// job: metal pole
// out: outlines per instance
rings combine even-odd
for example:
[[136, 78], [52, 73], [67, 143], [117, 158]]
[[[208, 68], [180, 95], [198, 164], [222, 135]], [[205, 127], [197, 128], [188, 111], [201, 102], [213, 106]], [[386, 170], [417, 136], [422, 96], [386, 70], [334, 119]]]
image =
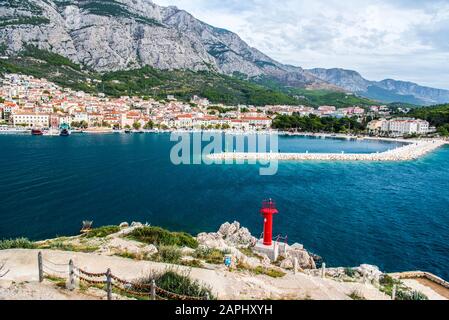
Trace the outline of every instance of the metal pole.
[[106, 284], [107, 296], [107, 300], [112, 300], [112, 284], [111, 271], [109, 268], [106, 273]]
[[154, 278], [151, 282], [151, 298], [152, 300], [156, 300], [156, 284]]
[[39, 252], [38, 255], [38, 268], [39, 282], [42, 283], [44, 279], [43, 270], [43, 261], [42, 252]]
[[69, 287], [68, 289], [72, 291], [75, 289], [74, 269], [74, 265], [73, 260], [70, 260], [69, 263]]

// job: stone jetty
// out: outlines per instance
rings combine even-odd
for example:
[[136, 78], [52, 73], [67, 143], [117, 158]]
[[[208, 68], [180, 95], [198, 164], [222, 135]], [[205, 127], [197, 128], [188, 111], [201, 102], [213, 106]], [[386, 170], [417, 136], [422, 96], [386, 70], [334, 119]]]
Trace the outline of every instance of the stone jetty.
[[364, 154], [346, 153], [222, 153], [210, 155], [207, 158], [214, 160], [229, 160], [252, 161], [256, 160], [263, 161], [338, 161], [404, 161], [415, 160], [449, 143], [447, 141], [441, 140], [406, 140], [407, 144], [401, 147], [383, 152], [379, 153]]

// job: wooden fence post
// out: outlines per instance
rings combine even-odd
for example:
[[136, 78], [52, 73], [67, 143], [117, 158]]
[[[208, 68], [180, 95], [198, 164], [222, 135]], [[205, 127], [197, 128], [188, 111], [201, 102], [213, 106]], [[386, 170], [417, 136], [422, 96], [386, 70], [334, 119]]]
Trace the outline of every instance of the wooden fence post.
[[111, 271], [109, 268], [106, 273], [106, 284], [107, 296], [107, 300], [112, 300], [112, 282]]
[[69, 287], [68, 289], [72, 291], [75, 289], [74, 269], [74, 264], [72, 258], [69, 262]]
[[156, 284], [154, 278], [151, 282], [151, 300], [156, 300]]
[[42, 252], [39, 252], [38, 255], [38, 268], [39, 282], [42, 283], [44, 279], [43, 270], [43, 261]]

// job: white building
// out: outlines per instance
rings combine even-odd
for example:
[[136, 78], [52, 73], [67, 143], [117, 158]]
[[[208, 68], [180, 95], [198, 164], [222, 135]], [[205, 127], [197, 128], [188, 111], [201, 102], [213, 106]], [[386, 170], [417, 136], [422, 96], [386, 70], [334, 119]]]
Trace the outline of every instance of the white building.
[[50, 123], [50, 115], [48, 114], [26, 113], [16, 113], [12, 115], [13, 126], [20, 125], [26, 125], [32, 127], [49, 127]]
[[397, 118], [399, 119], [383, 120], [381, 126], [381, 131], [396, 136], [400, 136], [416, 134], [426, 134], [430, 132], [430, 126], [429, 122], [424, 120], [409, 119]]

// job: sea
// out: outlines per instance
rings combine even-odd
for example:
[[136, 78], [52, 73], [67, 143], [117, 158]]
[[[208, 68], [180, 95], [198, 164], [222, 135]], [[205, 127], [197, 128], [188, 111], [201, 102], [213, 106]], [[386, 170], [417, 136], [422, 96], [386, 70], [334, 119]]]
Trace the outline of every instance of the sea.
[[[83, 220], [93, 220], [96, 227], [135, 221], [193, 234], [216, 231], [222, 223], [238, 221], [257, 237], [262, 233], [263, 223], [260, 208], [263, 200], [273, 198], [280, 213], [274, 219], [274, 235], [288, 236], [289, 243], [301, 243], [310, 251], [322, 257], [328, 266], [354, 267], [363, 264], [372, 264], [387, 272], [419, 270], [430, 272], [449, 280], [449, 147], [444, 147], [418, 160], [401, 162], [279, 162], [277, 174], [270, 176], [260, 175], [260, 164], [174, 165], [169, 157], [175, 142], [170, 140], [170, 134], [73, 134], [69, 137], [39, 137], [24, 135], [0, 135], [0, 239], [23, 237], [35, 240], [78, 234]], [[400, 143], [377, 141], [306, 137], [279, 137], [279, 148], [281, 152], [365, 153], [380, 152], [399, 147]]]

